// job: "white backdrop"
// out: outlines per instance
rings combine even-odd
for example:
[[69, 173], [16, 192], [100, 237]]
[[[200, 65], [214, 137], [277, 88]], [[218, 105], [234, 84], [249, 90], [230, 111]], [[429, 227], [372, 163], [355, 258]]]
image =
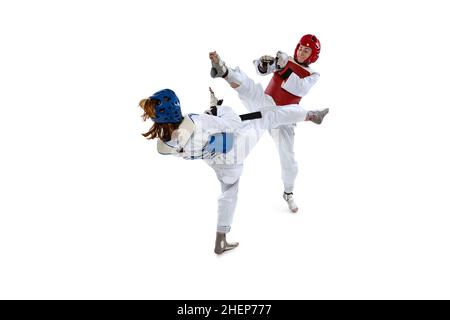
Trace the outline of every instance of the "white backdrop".
[[[114, 299], [341, 299], [450, 298], [449, 215], [449, 112], [448, 85], [449, 64], [448, 19], [443, 1], [207, 1], [3, 1], [0, 5], [0, 175], [0, 298]], [[218, 185], [212, 170], [200, 161], [190, 161], [158, 155], [155, 141], [147, 141], [140, 135], [152, 125], [141, 121], [138, 100], [168, 86], [178, 93], [184, 112], [203, 112], [209, 103], [208, 86], [239, 112], [245, 112], [235, 93], [224, 81], [210, 79], [208, 51], [216, 49], [230, 66], [236, 65], [265, 85], [269, 79], [257, 76], [251, 63], [254, 58], [281, 50], [292, 54], [300, 35], [314, 32], [322, 42], [321, 58], [313, 66], [322, 76], [303, 102], [305, 108], [330, 107], [331, 111], [321, 127], [308, 122], [297, 125], [296, 151], [300, 167], [296, 190], [301, 213], [290, 215], [283, 200], [278, 158], [272, 140], [266, 134], [247, 160], [241, 182], [240, 197], [230, 238], [241, 242], [239, 249], [219, 257], [213, 253]]]

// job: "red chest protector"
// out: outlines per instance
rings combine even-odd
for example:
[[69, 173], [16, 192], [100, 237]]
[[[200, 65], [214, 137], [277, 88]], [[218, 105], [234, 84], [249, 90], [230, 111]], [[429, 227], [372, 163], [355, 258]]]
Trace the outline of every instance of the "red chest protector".
[[273, 98], [277, 106], [281, 106], [291, 104], [299, 104], [301, 97], [296, 96], [283, 89], [281, 86], [286, 79], [282, 76], [288, 74], [285, 72], [294, 73], [301, 78], [304, 78], [312, 74], [303, 67], [293, 61], [289, 60], [285, 68], [284, 69], [274, 73], [272, 78], [267, 87], [265, 93]]

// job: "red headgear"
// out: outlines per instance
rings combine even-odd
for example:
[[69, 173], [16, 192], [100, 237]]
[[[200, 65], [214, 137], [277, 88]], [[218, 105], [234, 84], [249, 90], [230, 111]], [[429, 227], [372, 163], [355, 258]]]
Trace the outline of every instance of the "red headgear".
[[304, 64], [308, 64], [313, 63], [319, 58], [319, 54], [321, 49], [321, 45], [319, 40], [316, 36], [311, 34], [307, 34], [302, 37], [296, 47], [294, 55], [294, 59], [298, 61], [297, 52], [301, 44], [302, 45], [308, 47], [312, 49], [312, 52], [309, 58], [304, 61]]

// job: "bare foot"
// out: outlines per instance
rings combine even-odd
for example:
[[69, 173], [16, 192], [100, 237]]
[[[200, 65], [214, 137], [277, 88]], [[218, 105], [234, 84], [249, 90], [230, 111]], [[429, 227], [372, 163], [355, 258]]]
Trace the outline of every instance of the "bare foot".
[[219, 63], [220, 58], [216, 51], [214, 51], [209, 53], [209, 57], [212, 62], [216, 64]]
[[209, 53], [209, 57], [211, 61], [212, 66], [210, 74], [212, 78], [216, 78], [221, 77], [223, 78], [227, 76], [228, 72], [228, 69], [225, 64], [220, 58], [216, 51], [214, 51]]
[[[213, 69], [215, 66], [219, 66], [222, 64], [224, 66], [226, 65], [222, 62], [221, 64], [220, 62], [220, 56], [218, 55], [216, 51], [214, 51], [209, 53], [209, 57], [213, 65]], [[235, 89], [241, 85], [232, 81], [231, 83], [229, 83], [231, 87]], [[226, 74], [229, 72], [227, 71], [224, 73]], [[213, 73], [212, 74], [213, 76]]]

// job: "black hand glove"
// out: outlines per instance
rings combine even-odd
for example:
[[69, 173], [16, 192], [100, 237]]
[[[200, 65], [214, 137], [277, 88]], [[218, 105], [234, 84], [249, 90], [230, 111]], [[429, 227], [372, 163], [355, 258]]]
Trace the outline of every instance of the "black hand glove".
[[263, 74], [267, 73], [268, 67], [269, 65], [273, 65], [275, 61], [275, 58], [271, 56], [267, 55], [263, 55], [265, 56], [261, 56], [258, 66], [258, 68], [259, 72]]
[[217, 106], [211, 106], [210, 109], [206, 110], [205, 113], [210, 115], [217, 116]]

